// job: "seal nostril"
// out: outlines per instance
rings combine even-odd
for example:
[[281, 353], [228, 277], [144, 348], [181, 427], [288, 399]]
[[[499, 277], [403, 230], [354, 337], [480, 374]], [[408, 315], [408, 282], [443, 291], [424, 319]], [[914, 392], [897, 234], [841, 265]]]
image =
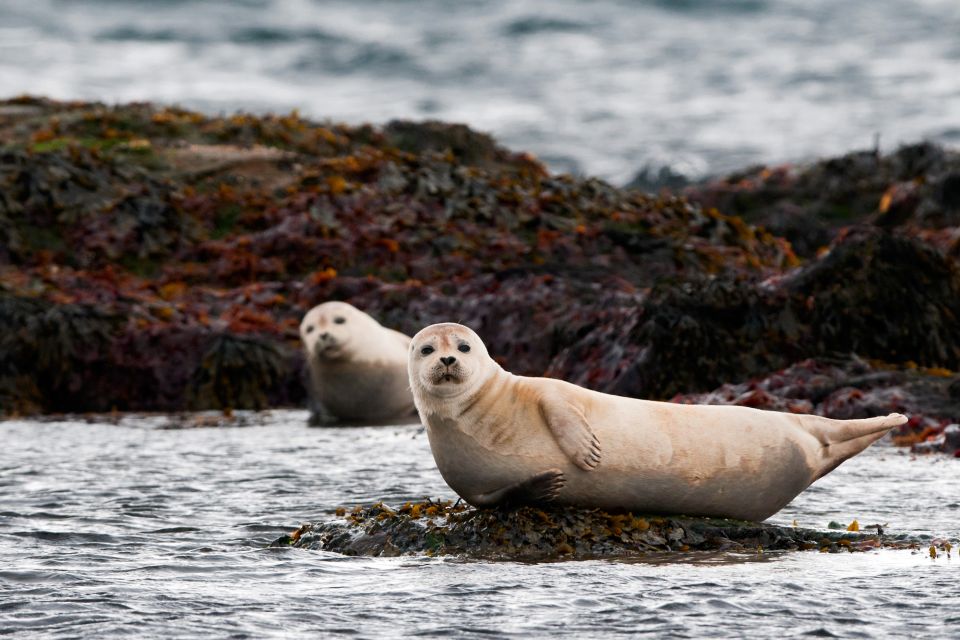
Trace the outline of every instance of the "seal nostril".
[[323, 339], [327, 339], [329, 336], [329, 332], [324, 332], [320, 334], [320, 338]]
[[453, 364], [456, 360], [457, 359], [453, 356], [449, 356], [445, 357], [441, 357], [440, 360], [444, 365], [449, 366]]

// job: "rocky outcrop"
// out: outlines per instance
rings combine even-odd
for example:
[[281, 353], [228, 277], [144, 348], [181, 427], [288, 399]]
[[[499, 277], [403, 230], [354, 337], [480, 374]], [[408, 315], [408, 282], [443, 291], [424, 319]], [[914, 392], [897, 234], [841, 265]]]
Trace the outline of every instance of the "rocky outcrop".
[[[348, 555], [391, 556], [413, 554], [462, 556], [475, 559], [529, 561], [638, 557], [705, 551], [724, 551], [756, 554], [793, 550], [817, 550], [825, 552], [861, 551], [881, 547], [919, 547], [921, 541], [888, 534], [881, 525], [862, 526], [855, 523], [821, 531], [723, 519], [610, 513], [598, 510], [524, 507], [516, 510], [477, 510], [458, 503], [426, 501], [392, 508], [382, 503], [338, 512], [338, 520], [304, 525], [271, 545], [330, 551]], [[942, 548], [951, 543], [939, 541]]]

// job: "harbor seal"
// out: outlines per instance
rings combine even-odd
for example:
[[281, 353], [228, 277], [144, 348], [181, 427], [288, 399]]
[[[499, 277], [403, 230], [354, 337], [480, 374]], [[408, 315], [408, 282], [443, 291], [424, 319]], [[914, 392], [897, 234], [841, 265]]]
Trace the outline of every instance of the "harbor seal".
[[500, 504], [548, 503], [596, 508], [762, 520], [779, 511], [806, 487], [907, 419], [899, 414], [860, 420], [833, 420], [817, 416], [788, 414], [736, 406], [685, 405], [608, 395], [554, 379], [515, 376], [504, 370], [489, 356], [481, 339], [469, 328], [452, 322], [428, 326], [414, 336], [409, 351], [409, 375], [414, 398], [440, 473], [453, 490], [476, 507]]
[[304, 317], [300, 326], [300, 334], [309, 366], [311, 409], [311, 425], [330, 425], [341, 423], [390, 423], [415, 421], [415, 410], [407, 376], [407, 354], [410, 338], [404, 334], [384, 327], [367, 314], [346, 302], [326, 302], [311, 309]]

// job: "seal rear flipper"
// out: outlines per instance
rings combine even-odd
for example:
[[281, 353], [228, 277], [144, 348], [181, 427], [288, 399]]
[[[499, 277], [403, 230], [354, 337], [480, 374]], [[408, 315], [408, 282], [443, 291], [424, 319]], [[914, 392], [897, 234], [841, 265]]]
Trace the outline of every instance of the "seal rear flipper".
[[580, 410], [572, 404], [562, 399], [542, 398], [539, 403], [539, 408], [544, 419], [560, 448], [574, 464], [586, 471], [592, 471], [601, 463], [601, 449], [599, 441], [586, 418]]
[[825, 447], [835, 447], [849, 442], [860, 441], [874, 437], [868, 443], [880, 438], [889, 430], [907, 422], [907, 417], [898, 413], [892, 413], [884, 416], [862, 419], [837, 420], [813, 415], [795, 415], [794, 418], [799, 426], [812, 435]]
[[815, 431], [811, 429], [823, 445], [822, 453], [825, 463], [818, 473], [816, 480], [830, 472], [846, 460], [861, 452], [874, 442], [880, 439], [893, 428], [907, 422], [906, 416], [896, 413], [892, 413], [886, 416], [872, 418], [836, 421], [820, 418], [821, 421], [832, 423]]
[[557, 498], [565, 483], [565, 475], [558, 469], [550, 469], [527, 479], [500, 489], [486, 493], [463, 496], [469, 503], [477, 507], [486, 507], [499, 505], [508, 506], [513, 505], [549, 503]]

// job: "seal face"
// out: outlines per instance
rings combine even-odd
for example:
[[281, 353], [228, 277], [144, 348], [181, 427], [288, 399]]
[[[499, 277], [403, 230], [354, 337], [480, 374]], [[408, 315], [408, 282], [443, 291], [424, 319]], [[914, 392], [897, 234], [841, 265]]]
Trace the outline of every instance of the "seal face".
[[470, 329], [452, 322], [427, 327], [414, 336], [407, 352], [410, 384], [419, 415], [427, 430], [432, 452], [444, 480], [462, 497], [475, 506], [527, 503], [551, 503], [610, 509], [762, 520], [779, 511], [808, 485], [885, 434], [907, 418], [899, 414], [862, 420], [831, 420], [817, 416], [795, 415], [734, 406], [684, 405], [613, 396], [588, 390], [559, 380], [515, 376], [503, 370], [488, 354], [482, 340]]
[[407, 349], [411, 338], [401, 333], [384, 327], [367, 314], [346, 302], [327, 302], [312, 308], [304, 317], [300, 326], [300, 335], [307, 359], [310, 378], [311, 424], [408, 422], [415, 413], [406, 372]]

